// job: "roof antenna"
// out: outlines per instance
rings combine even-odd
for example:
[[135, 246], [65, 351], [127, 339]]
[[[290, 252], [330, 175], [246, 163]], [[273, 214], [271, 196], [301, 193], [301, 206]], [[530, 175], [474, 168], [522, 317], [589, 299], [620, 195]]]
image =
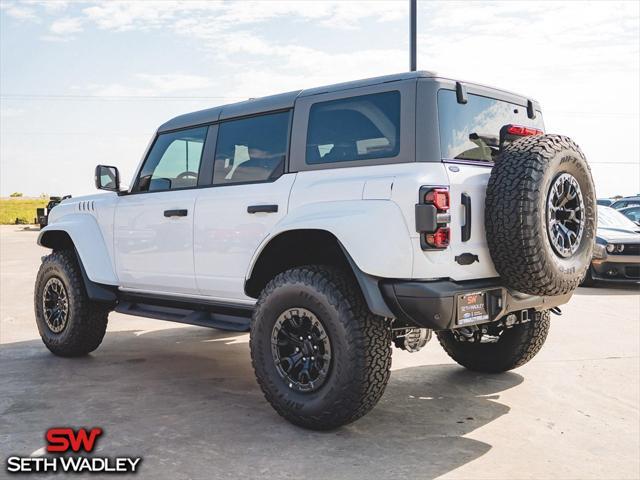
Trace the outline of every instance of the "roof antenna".
[[416, 71], [417, 69], [417, 4], [417, 0], [410, 0], [410, 71]]

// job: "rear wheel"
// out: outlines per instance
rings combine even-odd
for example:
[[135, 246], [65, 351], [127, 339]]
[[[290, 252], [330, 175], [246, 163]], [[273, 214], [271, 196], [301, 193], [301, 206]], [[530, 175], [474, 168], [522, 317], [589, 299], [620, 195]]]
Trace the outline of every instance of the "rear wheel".
[[91, 301], [86, 294], [81, 272], [74, 251], [61, 249], [44, 258], [37, 275], [34, 294], [34, 303], [37, 326], [41, 337], [47, 348], [53, 353], [60, 356], [71, 357], [86, 355], [94, 350], [100, 345], [105, 333], [110, 309], [109, 306]]
[[250, 341], [252, 361], [258, 382], [268, 401], [279, 414], [296, 425], [317, 430], [327, 430], [355, 421], [373, 408], [382, 395], [389, 378], [391, 361], [391, 331], [385, 320], [370, 313], [356, 285], [346, 273], [333, 267], [308, 266], [292, 269], [278, 275], [266, 286], [259, 299], [252, 321]]
[[534, 357], [541, 349], [546, 339], [550, 324], [549, 311], [537, 312], [533, 320], [510, 327], [499, 327], [490, 324], [453, 330], [440, 331], [436, 332], [439, 342], [450, 357], [459, 364], [470, 370], [489, 373], [498, 373], [506, 371], [522, 366]]

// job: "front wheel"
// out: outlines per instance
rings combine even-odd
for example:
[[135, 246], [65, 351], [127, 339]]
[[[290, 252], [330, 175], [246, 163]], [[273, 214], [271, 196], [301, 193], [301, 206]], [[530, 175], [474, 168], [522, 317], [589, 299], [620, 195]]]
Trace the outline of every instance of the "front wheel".
[[534, 357], [541, 349], [546, 339], [550, 325], [550, 316], [548, 311], [537, 312], [532, 320], [508, 328], [494, 326], [490, 324], [436, 332], [439, 342], [449, 356], [459, 364], [470, 370], [488, 373], [501, 373], [522, 366]]
[[252, 362], [258, 382], [266, 398], [276, 411], [287, 420], [302, 427], [318, 430], [327, 430], [355, 421], [373, 408], [382, 395], [389, 378], [391, 361], [391, 330], [385, 320], [370, 313], [354, 281], [344, 272], [332, 267], [306, 266], [292, 269], [278, 275], [266, 286], [259, 299], [253, 318], [250, 337]]
[[44, 258], [37, 275], [34, 293], [34, 302], [36, 321], [40, 335], [46, 347], [54, 354], [65, 357], [73, 357], [85, 355], [96, 349], [100, 345], [106, 330], [109, 311], [109, 306], [90, 301], [86, 293], [78, 261], [72, 250], [60, 250]]

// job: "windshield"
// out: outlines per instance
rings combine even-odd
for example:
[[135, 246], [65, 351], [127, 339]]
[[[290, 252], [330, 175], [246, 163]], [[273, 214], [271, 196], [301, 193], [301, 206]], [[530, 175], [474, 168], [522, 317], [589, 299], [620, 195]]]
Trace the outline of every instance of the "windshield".
[[606, 228], [622, 228], [635, 230], [639, 229], [637, 225], [618, 211], [612, 208], [604, 206], [598, 206], [598, 226]]
[[541, 113], [537, 111], [535, 119], [529, 119], [527, 115], [527, 107], [495, 99], [472, 94], [468, 94], [468, 100], [466, 104], [457, 103], [456, 93], [452, 90], [439, 90], [438, 95], [438, 108], [441, 154], [443, 159], [456, 159], [486, 161], [493, 161], [498, 151], [499, 133], [502, 126], [509, 124], [514, 124], [537, 128], [544, 131], [544, 125]]

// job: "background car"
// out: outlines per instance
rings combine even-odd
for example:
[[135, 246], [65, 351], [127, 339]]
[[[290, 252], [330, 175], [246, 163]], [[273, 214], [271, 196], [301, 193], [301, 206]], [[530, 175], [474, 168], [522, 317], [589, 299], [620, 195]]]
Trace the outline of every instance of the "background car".
[[640, 206], [633, 206], [629, 207], [626, 207], [619, 210], [620, 214], [621, 213], [638, 225], [640, 225]]
[[598, 280], [633, 283], [640, 284], [640, 227], [618, 211], [612, 208], [604, 206], [598, 206], [598, 223], [596, 241], [592, 262], [588, 270], [582, 285], [587, 286], [593, 285]]
[[605, 199], [597, 199], [597, 204], [599, 205], [606, 206], [610, 206], [615, 200], [607, 198]]
[[614, 202], [609, 206], [617, 210], [628, 207], [633, 206], [640, 206], [640, 196], [628, 196], [630, 197], [625, 197]]

